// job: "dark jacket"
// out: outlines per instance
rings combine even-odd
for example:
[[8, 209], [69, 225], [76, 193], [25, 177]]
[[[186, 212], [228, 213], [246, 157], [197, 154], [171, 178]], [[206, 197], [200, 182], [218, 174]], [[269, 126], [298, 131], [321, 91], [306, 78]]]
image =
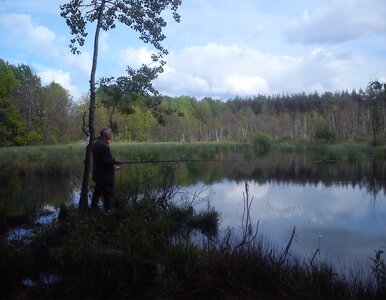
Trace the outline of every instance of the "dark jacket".
[[114, 185], [114, 166], [115, 160], [112, 155], [109, 146], [101, 139], [97, 139], [94, 144], [92, 149], [93, 155], [93, 179], [97, 184], [106, 185]]

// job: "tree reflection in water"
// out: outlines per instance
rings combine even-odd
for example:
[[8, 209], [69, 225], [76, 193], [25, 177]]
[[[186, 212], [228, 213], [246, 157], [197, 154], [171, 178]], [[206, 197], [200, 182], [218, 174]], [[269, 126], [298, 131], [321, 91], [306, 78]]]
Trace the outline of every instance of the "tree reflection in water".
[[[176, 183], [182, 188], [193, 193], [205, 186], [210, 186], [200, 194], [206, 207], [208, 201], [222, 214], [222, 226], [239, 226], [242, 217], [243, 193], [246, 181], [250, 188], [249, 194], [255, 198], [251, 208], [252, 222], [260, 220], [259, 233], [266, 236], [279, 247], [285, 247], [292, 230], [296, 225], [297, 232], [291, 249], [302, 257], [311, 258], [317, 249], [321, 249], [316, 258], [332, 260], [339, 268], [341, 264], [352, 265], [356, 261], [365, 266], [369, 265], [369, 257], [373, 256], [374, 250], [386, 247], [386, 237], [384, 230], [386, 223], [385, 178], [386, 166], [384, 161], [371, 160], [360, 158], [354, 161], [324, 162], [317, 162], [313, 156], [272, 152], [262, 158], [234, 161], [191, 162], [174, 164], [127, 165], [117, 172], [117, 194], [124, 200], [135, 187], [137, 193], [142, 189], [156, 187], [165, 171], [174, 170]], [[48, 204], [57, 208], [63, 203], [74, 202], [79, 189], [81, 176], [77, 173], [51, 175], [16, 174], [0, 173], [1, 195], [2, 206], [9, 212], [38, 210]]]

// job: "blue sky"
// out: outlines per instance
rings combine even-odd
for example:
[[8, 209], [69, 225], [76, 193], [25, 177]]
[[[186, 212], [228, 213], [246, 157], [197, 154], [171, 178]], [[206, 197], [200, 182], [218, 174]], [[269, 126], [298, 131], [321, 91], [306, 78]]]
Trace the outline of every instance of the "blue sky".
[[[232, 97], [265, 94], [336, 91], [365, 88], [370, 80], [386, 81], [386, 0], [380, 0], [232, 0], [184, 0], [180, 8], [181, 22], [176, 24], [167, 13], [168, 25], [165, 31], [167, 37], [163, 44], [169, 51], [165, 71], [155, 82], [156, 89], [168, 96], [188, 95], [200, 98], [207, 96], [226, 100]], [[54, 81], [65, 87], [76, 99], [87, 93], [91, 64], [93, 27], [89, 27], [89, 38], [80, 55], [72, 55], [68, 46], [70, 35], [64, 19], [60, 17], [59, 5], [67, 2], [62, 0], [0, 0], [0, 57], [14, 65], [24, 63], [30, 65], [41, 78], [44, 85]], [[127, 64], [134, 67], [148, 62], [154, 49], [138, 40], [138, 35], [127, 28], [120, 26], [115, 31], [103, 32], [101, 38], [97, 77], [124, 75]]]

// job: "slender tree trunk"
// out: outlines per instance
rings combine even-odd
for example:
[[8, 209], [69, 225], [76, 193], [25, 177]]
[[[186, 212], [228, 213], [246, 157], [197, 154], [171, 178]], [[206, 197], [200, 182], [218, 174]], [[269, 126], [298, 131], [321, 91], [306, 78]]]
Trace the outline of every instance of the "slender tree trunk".
[[84, 210], [88, 208], [88, 195], [89, 175], [91, 167], [91, 152], [95, 137], [94, 121], [95, 109], [96, 96], [95, 79], [97, 64], [98, 54], [98, 46], [99, 38], [101, 23], [102, 18], [105, 4], [105, 0], [101, 2], [98, 20], [96, 27], [95, 35], [94, 40], [94, 45], [93, 60], [90, 78], [90, 94], [89, 117], [89, 142], [86, 148], [85, 158], [84, 165], [84, 171], [83, 176], [81, 193], [79, 203], [79, 209]]

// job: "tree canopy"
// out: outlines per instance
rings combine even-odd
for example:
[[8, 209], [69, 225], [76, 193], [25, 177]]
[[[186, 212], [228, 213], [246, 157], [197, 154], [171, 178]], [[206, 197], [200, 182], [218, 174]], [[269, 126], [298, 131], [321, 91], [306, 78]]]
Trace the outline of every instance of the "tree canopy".
[[[61, 126], [61, 130], [57, 129], [57, 123], [73, 124], [77, 122], [72, 114], [76, 105], [67, 91], [57, 83], [52, 82], [49, 86], [43, 86], [40, 79], [34, 72], [30, 66], [23, 64], [16, 66], [9, 64], [0, 58], [0, 146], [27, 145], [41, 143], [51, 144], [56, 143], [61, 143], [73, 140], [79, 139], [77, 132], [70, 126]], [[56, 87], [50, 94], [44, 92], [51, 87]], [[60, 109], [64, 106], [72, 108], [65, 110]], [[42, 130], [45, 128], [50, 128], [50, 130]]]

